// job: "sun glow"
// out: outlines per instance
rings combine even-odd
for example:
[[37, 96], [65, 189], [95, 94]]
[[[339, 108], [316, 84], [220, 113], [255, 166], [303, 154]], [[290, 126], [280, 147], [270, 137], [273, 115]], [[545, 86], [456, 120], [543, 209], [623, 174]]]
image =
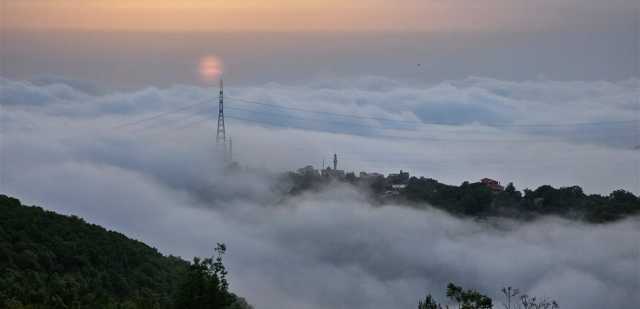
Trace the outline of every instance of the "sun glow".
[[199, 68], [199, 72], [202, 79], [206, 82], [211, 82], [217, 80], [223, 72], [223, 68], [222, 61], [217, 57], [212, 55], [208, 55], [200, 59]]

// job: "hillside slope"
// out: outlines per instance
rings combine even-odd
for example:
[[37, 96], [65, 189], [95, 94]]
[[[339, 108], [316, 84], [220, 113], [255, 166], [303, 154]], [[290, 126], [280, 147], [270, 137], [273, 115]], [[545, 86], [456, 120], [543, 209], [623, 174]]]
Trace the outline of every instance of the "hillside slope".
[[191, 270], [190, 263], [174, 256], [164, 256], [155, 249], [121, 234], [86, 222], [76, 216], [64, 216], [38, 207], [24, 206], [17, 199], [0, 195], [0, 307], [21, 308], [171, 308], [180, 287]]

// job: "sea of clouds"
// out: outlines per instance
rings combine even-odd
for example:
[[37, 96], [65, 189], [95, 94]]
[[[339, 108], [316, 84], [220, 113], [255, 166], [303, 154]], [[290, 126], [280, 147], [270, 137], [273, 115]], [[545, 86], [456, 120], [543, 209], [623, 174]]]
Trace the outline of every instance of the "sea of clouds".
[[[498, 220], [476, 221], [456, 218], [436, 210], [419, 210], [393, 205], [371, 207], [363, 193], [337, 186], [323, 192], [282, 200], [277, 193], [274, 173], [311, 164], [318, 166], [335, 152], [339, 154], [340, 166], [348, 170], [388, 172], [401, 169], [453, 184], [486, 176], [514, 182], [519, 189], [546, 184], [583, 186], [588, 193], [606, 193], [618, 188], [639, 192], [638, 126], [638, 79], [616, 82], [558, 82], [543, 80], [516, 83], [477, 77], [429, 85], [408, 84], [379, 77], [311, 82], [304, 84], [275, 84], [227, 89], [227, 125], [234, 142], [234, 159], [253, 171], [230, 175], [223, 172], [215, 145], [216, 89], [187, 86], [149, 88], [128, 92], [103, 92], [93, 85], [52, 77], [23, 81], [1, 79], [0, 191], [60, 213], [74, 214], [157, 247], [161, 252], [186, 257], [211, 255], [216, 242], [225, 242], [230, 249], [225, 261], [230, 271], [232, 289], [260, 308], [414, 308], [427, 291], [442, 299], [444, 287], [451, 281], [496, 297], [502, 285], [512, 285], [531, 294], [556, 298], [564, 308], [627, 308], [637, 304], [640, 275], [640, 222], [637, 217], [606, 225], [587, 225], [551, 217], [528, 223]], [[293, 109], [279, 109], [254, 102], [282, 105]], [[301, 109], [325, 112], [311, 114]], [[335, 114], [357, 115], [358, 119]]]

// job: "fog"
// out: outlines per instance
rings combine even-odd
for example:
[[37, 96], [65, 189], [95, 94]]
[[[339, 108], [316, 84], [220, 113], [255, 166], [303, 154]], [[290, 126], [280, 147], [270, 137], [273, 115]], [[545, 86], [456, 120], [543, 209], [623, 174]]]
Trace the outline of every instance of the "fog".
[[[310, 164], [319, 167], [337, 152], [341, 167], [349, 171], [396, 172], [401, 169], [452, 184], [488, 177], [515, 184], [519, 189], [534, 188], [546, 184], [557, 186], [581, 185], [588, 193], [607, 194], [616, 189], [625, 189], [638, 194], [640, 186], [637, 150], [633, 149], [640, 144], [638, 130], [640, 86], [637, 78], [615, 82], [561, 82], [546, 80], [518, 82], [476, 77], [444, 82], [435, 85], [407, 83], [383, 77], [363, 77], [355, 79], [336, 78], [297, 84], [270, 83], [258, 86], [226, 88], [226, 110], [228, 133], [234, 142], [235, 158], [241, 165], [276, 171], [292, 170]], [[51, 160], [93, 162], [171, 179], [174, 185], [212, 177], [199, 173], [212, 167], [217, 113], [217, 89], [178, 85], [167, 88], [150, 87], [132, 91], [96, 95], [94, 86], [66, 79], [50, 77], [33, 81], [1, 79], [3, 140], [6, 179]], [[284, 108], [253, 104], [246, 101], [278, 105]], [[45, 148], [55, 154], [45, 156], [39, 148]]]
[[[215, 89], [184, 86], [145, 89], [99, 95], [91, 87], [55, 78], [37, 82], [2, 79], [2, 131], [0, 147], [1, 192], [61, 213], [73, 214], [152, 245], [164, 253], [187, 257], [212, 255], [216, 241], [227, 244], [231, 289], [259, 308], [415, 308], [418, 300], [430, 291], [441, 301], [448, 281], [497, 297], [500, 288], [509, 284], [529, 294], [554, 298], [565, 308], [629, 308], [640, 302], [637, 291], [640, 287], [640, 219], [634, 218], [606, 225], [591, 225], [550, 217], [526, 223], [501, 219], [471, 220], [458, 218], [434, 209], [418, 210], [399, 205], [371, 206], [365, 193], [336, 184], [321, 192], [281, 199], [275, 178], [278, 172], [311, 164], [317, 165], [337, 151], [342, 169], [387, 172], [403, 168], [415, 175], [423, 175], [454, 184], [488, 175], [515, 182], [519, 189], [546, 184], [584, 186], [586, 193], [606, 193], [619, 188], [638, 192], [638, 157], [633, 138], [612, 141], [622, 130], [633, 131], [636, 125], [596, 129], [605, 139], [544, 127], [531, 128], [498, 126], [494, 123], [522, 124], [539, 123], [574, 123], [637, 119], [637, 79], [617, 82], [509, 82], [479, 78], [453, 81], [431, 86], [413, 85], [378, 77], [294, 85], [271, 84], [229, 89], [229, 106], [234, 108], [232, 96], [292, 107], [441, 124], [403, 128], [374, 128], [386, 125], [369, 119], [364, 127], [327, 125], [330, 120], [295, 122], [291, 110], [264, 118], [230, 111], [229, 116], [278, 123], [279, 127], [229, 118], [226, 123], [234, 140], [235, 160], [251, 169], [237, 174], [224, 173], [215, 146], [215, 115], [209, 107], [159, 115], [157, 114], [208, 99], [215, 108]], [[457, 113], [437, 113], [443, 101], [457, 108]]]

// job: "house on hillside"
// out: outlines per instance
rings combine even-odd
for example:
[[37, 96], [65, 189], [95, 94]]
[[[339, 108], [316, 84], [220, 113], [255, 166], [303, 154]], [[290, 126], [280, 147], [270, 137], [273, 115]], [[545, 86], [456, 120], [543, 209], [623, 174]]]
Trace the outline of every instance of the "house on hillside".
[[325, 177], [329, 177], [341, 179], [345, 177], [345, 172], [344, 170], [332, 169], [330, 167], [326, 167], [328, 168], [322, 170], [321, 173], [321, 175]]
[[501, 182], [488, 178], [482, 178], [480, 182], [488, 188], [493, 191], [496, 192], [504, 191], [504, 187], [499, 183]]
[[400, 173], [396, 174], [389, 174], [387, 178], [388, 182], [392, 184], [407, 184], [411, 175], [407, 172], [402, 171], [404, 170], [400, 170]]
[[364, 172], [363, 171], [359, 173], [359, 178], [362, 180], [374, 180], [380, 177], [385, 177], [382, 174], [374, 172], [370, 173]]

